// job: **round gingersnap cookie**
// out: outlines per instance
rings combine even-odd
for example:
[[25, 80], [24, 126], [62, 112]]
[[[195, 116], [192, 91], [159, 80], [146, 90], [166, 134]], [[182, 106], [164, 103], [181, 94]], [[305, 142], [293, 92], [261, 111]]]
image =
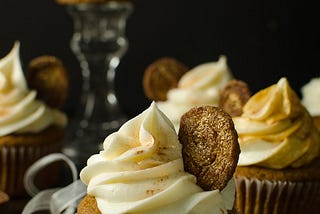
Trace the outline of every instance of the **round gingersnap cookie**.
[[197, 177], [197, 183], [203, 190], [212, 190], [217, 189], [222, 190], [233, 176], [239, 158], [240, 150], [237, 133], [234, 127], [232, 119], [225, 111], [218, 107], [208, 106], [202, 106], [200, 107], [195, 107], [184, 114], [181, 118], [180, 126], [178, 135], [180, 143], [183, 145], [182, 152], [185, 170]]
[[109, 2], [113, 1], [114, 2], [131, 2], [134, 0], [56, 0], [57, 3], [62, 4], [80, 4], [84, 3], [89, 4], [100, 4]]
[[56, 57], [47, 55], [43, 55], [35, 58], [30, 61], [26, 70], [26, 76], [29, 87], [36, 90], [38, 98], [46, 102], [50, 106], [54, 108], [61, 108], [64, 104], [66, 100], [68, 92], [69, 86], [69, 80], [68, 76], [67, 71], [60, 59]]
[[242, 112], [243, 107], [249, 99], [251, 95], [251, 92], [247, 84], [243, 81], [234, 79], [234, 80], [229, 81], [223, 89], [220, 94], [219, 103], [219, 107], [220, 107], [226, 111], [229, 115], [233, 117], [242, 115], [243, 110]]
[[167, 98], [167, 92], [172, 88], [177, 88], [178, 82], [183, 74], [187, 72], [189, 68], [181, 62], [173, 58], [169, 57], [165, 57], [157, 60], [150, 64], [146, 69], [144, 73], [143, 80], [143, 87], [145, 94], [150, 100], [159, 101], [165, 101]]

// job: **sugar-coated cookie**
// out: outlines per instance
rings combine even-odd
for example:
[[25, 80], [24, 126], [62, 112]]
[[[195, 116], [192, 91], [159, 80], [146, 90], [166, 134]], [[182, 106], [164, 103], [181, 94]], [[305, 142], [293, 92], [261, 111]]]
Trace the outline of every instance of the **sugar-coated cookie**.
[[90, 3], [104, 3], [113, 1], [116, 2], [131, 2], [134, 0], [56, 0], [57, 3], [62, 4], [73, 4]]
[[183, 144], [182, 152], [185, 170], [186, 171], [196, 176], [198, 185], [205, 190], [212, 190], [217, 189], [222, 190], [233, 176], [237, 164], [240, 151], [238, 140], [238, 136], [231, 117], [225, 111], [218, 107], [208, 106], [202, 106], [200, 107], [194, 107], [182, 116], [180, 124], [179, 135], [179, 141]]
[[61, 108], [64, 104], [66, 100], [68, 94], [69, 84], [69, 80], [66, 68], [64, 66], [61, 60], [56, 57], [47, 55], [43, 55], [33, 59], [29, 63], [26, 72], [26, 76], [29, 87], [37, 91], [38, 98], [46, 102], [50, 106], [56, 108]]
[[231, 117], [240, 116], [242, 113], [242, 109], [245, 104], [249, 99], [251, 95], [251, 92], [247, 84], [243, 81], [234, 79], [234, 80], [229, 81], [225, 87], [223, 89], [220, 94], [219, 103], [219, 107], [220, 107], [226, 111]]
[[144, 73], [143, 80], [143, 87], [145, 94], [150, 100], [159, 101], [165, 101], [167, 98], [167, 92], [172, 88], [177, 87], [178, 82], [182, 75], [189, 70], [187, 66], [177, 60], [173, 58], [168, 57], [164, 57], [159, 59], [155, 61], [147, 67]]

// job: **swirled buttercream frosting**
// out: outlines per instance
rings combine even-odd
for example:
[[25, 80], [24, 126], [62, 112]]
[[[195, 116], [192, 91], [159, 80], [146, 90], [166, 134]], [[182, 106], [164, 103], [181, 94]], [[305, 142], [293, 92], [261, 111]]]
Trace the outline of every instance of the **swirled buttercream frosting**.
[[227, 213], [227, 210], [232, 209], [234, 198], [234, 184], [232, 180], [229, 183], [223, 190], [203, 191], [196, 183], [196, 177], [184, 171], [181, 148], [177, 135], [172, 124], [166, 116], [158, 109], [157, 105], [153, 102], [150, 107], [139, 115], [125, 123], [118, 131], [108, 136], [105, 140], [103, 146], [103, 151], [90, 157], [87, 162], [87, 166], [81, 171], [80, 176], [81, 180], [87, 185], [87, 193], [95, 197], [99, 210], [103, 213]]
[[305, 106], [312, 116], [319, 116], [320, 114], [320, 77], [316, 78], [311, 79], [307, 84], [306, 84], [301, 88], [302, 98], [302, 104]]
[[13, 48], [8, 55], [1, 59], [0, 60], [0, 136], [16, 133], [36, 133], [41, 131], [53, 124], [64, 127], [67, 123], [67, 119], [66, 115], [58, 110], [52, 109], [47, 106], [41, 101], [36, 98], [37, 92], [28, 88], [21, 65], [19, 54], [19, 42], [16, 42]]
[[172, 89], [168, 91], [167, 96], [167, 100], [162, 102], [157, 102], [159, 107], [169, 118], [173, 123], [177, 131], [178, 130], [180, 119], [182, 115], [193, 107], [201, 105], [209, 105], [218, 106], [219, 97], [220, 91], [232, 77], [230, 70], [227, 65], [225, 56], [221, 56], [217, 62], [212, 62], [201, 64], [195, 67], [184, 74], [181, 78], [178, 83], [178, 87]]
[[290, 86], [286, 78], [281, 78], [278, 83], [260, 91], [250, 98], [243, 109], [243, 114], [239, 117], [233, 118], [235, 126], [239, 136], [239, 142], [241, 150], [238, 165], [242, 166], [253, 165], [263, 166], [274, 169], [281, 169], [287, 167], [299, 167], [309, 163], [315, 158], [319, 156], [320, 150], [320, 137], [313, 124], [312, 119], [309, 113], [301, 103], [299, 98]]

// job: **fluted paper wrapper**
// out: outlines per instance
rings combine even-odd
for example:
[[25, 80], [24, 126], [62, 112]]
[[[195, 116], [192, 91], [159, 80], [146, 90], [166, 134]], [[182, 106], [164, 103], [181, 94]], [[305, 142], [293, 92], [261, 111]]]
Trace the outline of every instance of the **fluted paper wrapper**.
[[[30, 145], [18, 145], [0, 146], [1, 159], [0, 160], [0, 189], [5, 192], [12, 197], [19, 197], [28, 196], [24, 188], [23, 179], [26, 169], [39, 158], [51, 153], [61, 151], [61, 143], [42, 143], [44, 144]], [[47, 186], [43, 183], [55, 182], [53, 180], [55, 176], [42, 176], [42, 180], [40, 176], [38, 177], [40, 178], [39, 183], [40, 185]]]
[[291, 213], [289, 214], [300, 213], [315, 213], [320, 212], [320, 182], [314, 181], [301, 182], [281, 181], [276, 181], [260, 180], [253, 178], [252, 179], [240, 176], [235, 178], [236, 184], [236, 208], [240, 214], [278, 214]]

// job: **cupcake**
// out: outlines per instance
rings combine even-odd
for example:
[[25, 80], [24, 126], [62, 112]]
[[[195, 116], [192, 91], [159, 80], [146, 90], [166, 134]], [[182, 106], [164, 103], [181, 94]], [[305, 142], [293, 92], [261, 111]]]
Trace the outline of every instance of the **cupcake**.
[[[60, 151], [62, 145], [62, 141], [64, 137], [64, 129], [67, 123], [67, 116], [58, 109], [53, 109], [37, 98], [37, 91], [29, 89], [28, 84], [23, 73], [19, 55], [19, 42], [16, 42], [9, 54], [0, 60], [0, 150], [1, 154], [0, 163], [0, 190], [9, 195], [10, 199], [18, 198], [26, 196], [26, 194], [23, 183], [23, 177], [26, 170], [35, 160], [47, 154]], [[52, 178], [45, 176], [43, 180], [39, 180], [39, 185], [46, 185]]]
[[320, 77], [316, 78], [313, 78], [306, 84], [301, 88], [302, 98], [302, 103], [307, 109], [310, 113], [313, 118], [315, 124], [318, 130], [320, 131]]
[[301, 103], [299, 98], [290, 86], [286, 78], [281, 78], [278, 83], [264, 89], [253, 95], [243, 107], [243, 112], [240, 116], [232, 118], [239, 136], [239, 142], [241, 151], [237, 168], [234, 176], [236, 183], [236, 206], [239, 212], [244, 214], [255, 213], [313, 213], [320, 210], [320, 161], [319, 157], [320, 153], [320, 135], [313, 123], [310, 114]]
[[[199, 65], [184, 73], [178, 80], [177, 86], [173, 87], [167, 91], [166, 101], [156, 99], [158, 107], [166, 114], [166, 116], [170, 119], [174, 125], [177, 132], [179, 128], [180, 119], [182, 115], [193, 107], [197, 106], [206, 105], [218, 106], [220, 90], [226, 85], [228, 81], [232, 79], [233, 77], [230, 70], [227, 65], [225, 56], [221, 56], [217, 62], [213, 62], [205, 63]], [[150, 81], [156, 82], [156, 79], [152, 80], [152, 78]]]
[[[106, 138], [103, 145], [103, 151], [90, 157], [87, 162], [87, 166], [80, 172], [80, 178], [87, 186], [87, 196], [79, 203], [77, 214], [90, 213], [226, 213], [233, 209], [235, 188], [232, 176], [239, 155], [237, 138], [233, 126], [227, 126], [228, 132], [232, 137], [229, 142], [222, 139], [218, 144], [235, 144], [224, 149], [235, 156], [227, 167], [217, 166], [217, 168], [226, 168], [227, 173], [221, 172], [223, 180], [216, 177], [210, 177], [209, 190], [205, 190], [198, 185], [196, 176], [185, 171], [184, 164], [188, 159], [183, 160], [182, 147], [188, 147], [188, 141], [190, 137], [185, 128], [189, 126], [191, 131], [196, 125], [192, 122], [191, 127], [186, 120], [179, 137], [184, 139], [181, 145], [173, 125], [167, 117], [159, 109], [154, 101], [151, 106], [139, 115], [125, 123], [119, 130]], [[225, 115], [215, 109], [212, 111], [221, 118], [225, 118]], [[208, 176], [213, 170], [213, 166], [209, 171]], [[216, 150], [212, 147], [208, 152]], [[198, 159], [203, 157], [198, 155]]]

